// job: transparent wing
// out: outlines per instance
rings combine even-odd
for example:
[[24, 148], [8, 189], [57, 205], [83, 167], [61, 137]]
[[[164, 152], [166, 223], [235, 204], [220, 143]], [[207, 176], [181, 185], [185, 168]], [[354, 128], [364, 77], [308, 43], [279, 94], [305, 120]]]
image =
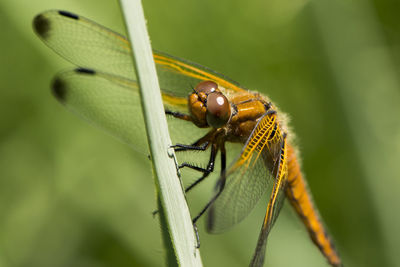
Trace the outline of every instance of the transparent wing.
[[61, 56], [76, 65], [83, 68], [95, 69], [100, 72], [104, 72], [127, 78], [132, 80], [136, 80], [129, 44], [125, 37], [87, 19], [68, 12], [52, 10], [40, 14], [36, 16], [33, 22], [33, 27], [38, 36], [42, 39], [44, 43]]
[[142, 152], [147, 152], [147, 145], [144, 124], [138, 92], [138, 87], [136, 82], [113, 75], [86, 69], [79, 68], [71, 71], [66, 71], [58, 74], [53, 81], [52, 88], [54, 96], [69, 109], [81, 116], [86, 120], [107, 131], [129, 144], [134, 144], [135, 149]]
[[[43, 41], [52, 49], [66, 59], [80, 67], [92, 69], [102, 72], [120, 76], [132, 80], [137, 80], [135, 75], [129, 42], [125, 37], [117, 33], [83, 17], [64, 11], [51, 10], [43, 13], [35, 17], [33, 24], [34, 30]], [[180, 59], [158, 52], [154, 52], [154, 56], [162, 90], [172, 95], [187, 97], [188, 93], [192, 91], [192, 87], [196, 86], [201, 80], [214, 80], [222, 87], [226, 94], [237, 92], [245, 92], [239, 85], [228, 78], [209, 69], [194, 63]]]
[[[103, 129], [118, 138], [132, 146], [137, 151], [144, 153], [148, 153], [144, 120], [142, 114], [140, 99], [138, 93], [138, 87], [137, 82], [114, 75], [100, 72], [88, 69], [78, 68], [77, 69], [59, 73], [55, 78], [52, 85], [52, 90], [55, 97], [64, 105], [73, 112], [79, 115], [92, 124]], [[193, 142], [194, 139], [203, 135], [205, 130], [194, 127], [192, 123], [175, 119], [169, 121], [169, 130], [174, 142]], [[184, 112], [180, 108], [184, 107], [186, 112], [186, 105], [181, 106], [175, 103], [183, 103], [187, 100], [163, 94], [164, 105], [174, 111]]]
[[281, 209], [285, 195], [284, 190], [286, 186], [288, 173], [287, 160], [287, 151], [286, 140], [282, 140], [281, 151], [279, 158], [279, 166], [274, 184], [268, 204], [266, 213], [261, 230], [259, 236], [257, 244], [250, 266], [253, 267], [261, 267], [264, 265], [264, 261], [266, 252], [267, 239], [270, 231]]
[[227, 171], [227, 176], [224, 190], [211, 207], [208, 216], [208, 223], [207, 230], [212, 233], [218, 233], [225, 230], [244, 219], [252, 210], [265, 192], [271, 192], [273, 182], [276, 176], [283, 137], [276, 118], [276, 114], [265, 114], [259, 121], [245, 145], [239, 157], [230, 167]]
[[239, 86], [240, 85], [227, 77], [199, 64], [165, 54], [160, 52], [154, 51], [154, 58], [162, 90], [172, 94], [172, 93], [178, 96], [187, 97], [188, 93], [192, 92], [193, 88], [200, 82], [206, 80], [211, 80], [217, 83], [224, 94], [228, 96], [237, 93], [247, 93], [247, 91]]

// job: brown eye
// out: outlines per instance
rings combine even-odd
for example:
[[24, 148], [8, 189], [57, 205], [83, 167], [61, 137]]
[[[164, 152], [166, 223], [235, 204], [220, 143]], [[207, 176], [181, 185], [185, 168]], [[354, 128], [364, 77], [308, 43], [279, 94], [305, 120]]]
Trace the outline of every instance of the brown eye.
[[218, 85], [215, 82], [211, 81], [202, 81], [204, 82], [200, 82], [195, 88], [195, 91], [198, 93], [203, 92], [208, 95], [209, 94], [217, 90], [218, 89]]
[[206, 117], [207, 123], [211, 126], [215, 128], [219, 128], [226, 124], [230, 118], [231, 112], [230, 105], [227, 99], [222, 93], [218, 92], [214, 92], [214, 93], [209, 94], [207, 98], [207, 112]]

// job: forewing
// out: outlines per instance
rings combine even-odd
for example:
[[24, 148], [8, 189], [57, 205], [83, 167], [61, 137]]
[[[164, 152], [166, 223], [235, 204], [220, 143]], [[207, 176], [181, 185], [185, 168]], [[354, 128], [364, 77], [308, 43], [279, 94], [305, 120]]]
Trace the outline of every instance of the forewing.
[[211, 207], [208, 216], [208, 232], [217, 233], [225, 230], [237, 223], [246, 217], [255, 206], [261, 197], [266, 191], [271, 192], [273, 181], [276, 175], [281, 147], [283, 139], [275, 114], [265, 114], [259, 121], [245, 145], [239, 157], [230, 167], [227, 172], [225, 187], [223, 191]]
[[87, 68], [131, 79], [136, 80], [132, 58], [129, 43], [125, 37], [92, 21], [80, 16], [64, 11], [51, 10], [42, 13], [35, 17], [33, 24], [34, 30], [44, 43], [61, 56], [79, 67]]
[[229, 78], [210, 69], [193, 62], [168, 55], [162, 52], [154, 51], [154, 58], [156, 63], [157, 71], [160, 81], [161, 89], [167, 92], [171, 92], [179, 96], [187, 96], [200, 81], [209, 80], [215, 81], [219, 85], [222, 92], [229, 97], [230, 94], [241, 93], [245, 93], [248, 91], [241, 88], [238, 83], [235, 82]]
[[[120, 76], [132, 80], [137, 80], [134, 69], [129, 41], [123, 36], [88, 19], [68, 12], [63, 11], [51, 10], [36, 16], [33, 22], [33, 26], [35, 31], [38, 35], [48, 46], [67, 60], [80, 67], [92, 69], [102, 72]], [[213, 80], [223, 87], [222, 90], [226, 94], [241, 92], [246, 92], [235, 82], [226, 77], [198, 64], [174, 57], [155, 51], [154, 56], [161, 89], [168, 94], [180, 97], [186, 97], [200, 81], [207, 80]]]

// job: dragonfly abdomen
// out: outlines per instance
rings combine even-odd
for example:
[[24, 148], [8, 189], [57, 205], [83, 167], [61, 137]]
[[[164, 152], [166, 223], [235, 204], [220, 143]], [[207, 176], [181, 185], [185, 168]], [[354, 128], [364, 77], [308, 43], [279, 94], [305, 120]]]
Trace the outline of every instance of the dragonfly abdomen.
[[340, 258], [331, 239], [328, 234], [320, 218], [318, 211], [314, 205], [305, 180], [300, 170], [300, 166], [298, 162], [294, 148], [289, 145], [288, 148], [288, 181], [286, 189], [286, 195], [288, 199], [305, 225], [311, 238], [332, 266], [342, 266]]

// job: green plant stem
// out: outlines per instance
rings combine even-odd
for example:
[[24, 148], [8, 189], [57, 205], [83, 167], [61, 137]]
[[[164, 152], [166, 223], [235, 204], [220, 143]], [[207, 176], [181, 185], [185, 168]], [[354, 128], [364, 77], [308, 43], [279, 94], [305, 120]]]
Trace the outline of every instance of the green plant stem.
[[143, 111], [154, 172], [155, 172], [157, 189], [166, 221], [170, 239], [173, 246], [178, 265], [183, 266], [202, 266], [200, 254], [196, 246], [196, 241], [193, 227], [182, 187], [177, 172], [175, 161], [175, 156], [172, 149], [170, 149], [171, 141], [170, 139], [158, 82], [157, 75], [145, 21], [142, 5], [140, 0], [120, 0], [122, 10], [124, 14], [128, 35], [131, 41], [132, 50], [134, 54], [134, 59], [136, 72], [140, 86], [140, 92]]

